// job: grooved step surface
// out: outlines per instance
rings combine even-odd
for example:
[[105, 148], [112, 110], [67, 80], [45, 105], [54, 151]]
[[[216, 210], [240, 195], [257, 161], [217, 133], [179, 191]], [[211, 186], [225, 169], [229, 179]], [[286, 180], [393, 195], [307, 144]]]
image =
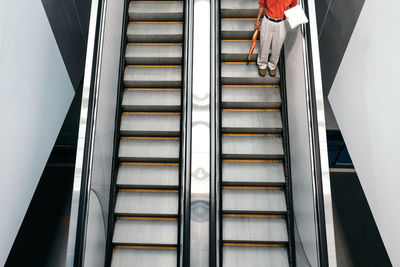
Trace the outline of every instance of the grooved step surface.
[[278, 133], [282, 132], [282, 126], [280, 110], [274, 110], [270, 111], [262, 110], [234, 110], [222, 110], [222, 132], [239, 133]]
[[259, 7], [258, 0], [221, 0], [221, 16], [224, 17], [236, 17], [234, 18], [242, 17], [255, 18], [257, 17], [258, 7]]
[[222, 191], [222, 207], [223, 211], [227, 213], [231, 212], [252, 213], [270, 213], [268, 212], [277, 213], [282, 213], [286, 212], [286, 205], [285, 194], [283, 190], [279, 189], [225, 189], [225, 187]]
[[222, 161], [222, 180], [224, 184], [251, 185], [280, 185], [285, 183], [285, 179], [284, 172], [283, 162], [258, 162]]
[[117, 199], [115, 209], [115, 214], [126, 215], [145, 215], [149, 216], [166, 215], [174, 215], [174, 216], [178, 214], [178, 192], [154, 192], [122, 191], [117, 192]]
[[120, 129], [121, 135], [142, 136], [179, 136], [180, 130], [180, 113], [170, 113], [131, 113], [123, 113]]
[[221, 22], [221, 33], [222, 39], [242, 39], [251, 40], [254, 32], [254, 26], [256, 18], [254, 15], [254, 19], [222, 19]]
[[[234, 40], [230, 40], [228, 41], [222, 41], [221, 44], [221, 60], [224, 61], [245, 61], [247, 62], [249, 51], [249, 49], [251, 45], [251, 40], [245, 41]], [[259, 41], [257, 41], [251, 58], [251, 61], [256, 61], [257, 59], [259, 48]]]
[[181, 70], [180, 66], [153, 66], [133, 65], [129, 65], [125, 68], [124, 79], [124, 83], [126, 87], [181, 87]]
[[155, 89], [143, 90], [138, 89], [132, 90], [127, 89], [123, 94], [122, 107], [124, 111], [180, 111], [181, 99], [181, 90], [159, 90]]
[[123, 138], [120, 142], [119, 154], [118, 155], [120, 160], [127, 161], [153, 161], [172, 162], [178, 162], [179, 158], [179, 151], [180, 143], [179, 139], [127, 139]]
[[122, 248], [118, 247], [114, 248], [111, 266], [114, 267], [152, 267], [156, 266], [171, 267], [177, 267], [177, 249], [144, 249], [126, 248]]
[[258, 267], [289, 267], [287, 248], [285, 247], [250, 247], [228, 246], [223, 246], [223, 267], [241, 267], [245, 266]]
[[177, 64], [181, 64], [182, 50], [182, 44], [146, 44], [134, 43], [136, 44], [128, 44], [126, 50], [125, 55], [126, 63], [129, 64]]
[[168, 165], [136, 164], [132, 164], [124, 163], [119, 166], [117, 181], [117, 186], [125, 188], [129, 187], [134, 188], [178, 188], [179, 184], [179, 165]]
[[270, 77], [268, 71], [266, 76], [264, 77], [259, 76], [258, 71], [258, 66], [255, 64], [251, 64], [247, 65], [246, 63], [232, 64], [227, 63], [223, 63], [221, 66], [221, 80], [224, 85], [266, 85], [279, 84], [280, 80], [280, 75], [278, 67], [277, 69], [277, 73], [275, 77]]
[[150, 245], [176, 245], [177, 243], [178, 235], [177, 231], [178, 225], [178, 220], [159, 220], [143, 219], [129, 219], [117, 218], [115, 225], [113, 240], [113, 243], [122, 244]]
[[137, 22], [130, 22], [127, 29], [127, 38], [128, 42], [165, 42], [169, 43], [174, 42], [182, 42], [183, 24], [181, 23], [172, 23], [160, 22], [162, 23], [148, 22], [143, 23]]
[[265, 87], [239, 86], [235, 87], [223, 86], [222, 89], [222, 106], [225, 108], [280, 108], [281, 104], [281, 99], [279, 89], [278, 87]]
[[223, 216], [223, 234], [224, 242], [287, 242], [288, 238], [286, 226], [286, 221], [284, 217], [271, 218], [267, 217], [239, 217]]
[[227, 136], [223, 135], [222, 138], [222, 153], [224, 158], [264, 159], [279, 159], [283, 158], [284, 154], [283, 148], [282, 141], [280, 136], [246, 136], [248, 135], [240, 136]]
[[129, 7], [129, 12], [128, 12], [130, 20], [147, 21], [152, 21], [156, 20], [165, 21], [178, 21], [183, 19], [183, 1], [131, 1]]

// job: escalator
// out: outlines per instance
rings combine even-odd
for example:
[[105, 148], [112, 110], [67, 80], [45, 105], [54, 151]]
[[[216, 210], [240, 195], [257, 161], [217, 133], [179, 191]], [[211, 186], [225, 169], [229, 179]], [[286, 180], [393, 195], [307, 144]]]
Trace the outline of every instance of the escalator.
[[235, 266], [294, 266], [291, 227], [291, 210], [288, 163], [288, 145], [286, 140], [285, 103], [281, 71], [274, 77], [259, 77], [256, 62], [258, 42], [250, 63], [246, 64], [258, 6], [258, 0], [220, 0], [220, 50], [220, 80], [221, 84], [220, 109], [221, 170], [220, 179], [220, 206], [222, 266], [230, 267]]
[[110, 263], [112, 267], [131, 266], [177, 266], [179, 261], [181, 207], [180, 206], [182, 182], [180, 172], [181, 161], [182, 79], [182, 61], [184, 21], [184, 1], [131, 1], [127, 10], [129, 20], [126, 29], [125, 68], [122, 75], [124, 88], [120, 107], [121, 113], [119, 132], [120, 138], [117, 151], [118, 171], [116, 179], [113, 219], [113, 229], [110, 248], [111, 258]]

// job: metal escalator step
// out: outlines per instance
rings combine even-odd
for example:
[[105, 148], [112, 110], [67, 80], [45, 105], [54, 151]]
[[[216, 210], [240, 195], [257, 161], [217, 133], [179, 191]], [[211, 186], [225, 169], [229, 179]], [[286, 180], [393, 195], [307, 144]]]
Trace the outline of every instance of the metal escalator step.
[[116, 219], [113, 239], [113, 244], [148, 245], [166, 245], [173, 246], [177, 245], [178, 233], [178, 220], [175, 218], [167, 218], [125, 217], [119, 217]]
[[285, 179], [283, 162], [279, 160], [278, 161], [268, 160], [224, 160], [222, 163], [222, 181], [224, 185], [282, 185], [285, 183]]
[[259, 7], [258, 0], [222, 0], [221, 3], [221, 17], [247, 17], [251, 18], [252, 17], [256, 18], [257, 17], [258, 7]]
[[140, 215], [149, 216], [177, 216], [178, 212], [178, 204], [179, 194], [178, 190], [173, 190], [141, 189], [120, 189], [117, 194], [117, 197], [115, 209], [115, 214], [122, 216], [142, 216]]
[[181, 87], [181, 65], [172, 65], [168, 66], [160, 65], [129, 65], [125, 68], [124, 77], [124, 83], [126, 87]]
[[221, 80], [222, 84], [227, 85], [248, 85], [246, 84], [255, 85], [268, 85], [279, 84], [280, 80], [280, 74], [277, 68], [277, 73], [275, 77], [269, 76], [268, 71], [266, 76], [264, 77], [259, 76], [258, 71], [258, 66], [255, 64], [250, 64], [248, 65], [244, 62], [233, 62], [229, 63], [221, 63]]
[[177, 249], [149, 248], [138, 248], [123, 246], [118, 246], [114, 248], [112, 260], [111, 267], [152, 267], [156, 266], [171, 267], [177, 267]]
[[119, 167], [117, 178], [117, 186], [120, 188], [178, 188], [179, 184], [179, 163], [121, 163]]
[[282, 133], [282, 123], [281, 114], [279, 109], [222, 109], [222, 132], [241, 133]]
[[223, 267], [241, 267], [245, 266], [258, 267], [289, 267], [288, 256], [287, 248], [283, 246], [231, 246], [225, 245], [223, 248]]
[[224, 242], [260, 242], [258, 243], [266, 242], [275, 243], [288, 241], [287, 229], [286, 224], [286, 220], [284, 216], [252, 215], [243, 215], [227, 214], [223, 216], [223, 238]]
[[129, 88], [123, 93], [122, 108], [125, 111], [180, 111], [181, 101], [181, 89], [177, 88], [162, 89], [152, 88]]
[[[221, 43], [221, 61], [247, 61], [251, 42], [250, 40], [223, 40]], [[257, 40], [251, 59], [251, 61], [256, 61], [258, 54], [259, 47], [259, 43]]]
[[121, 135], [126, 136], [126, 135], [135, 136], [179, 136], [180, 130], [180, 113], [174, 112], [124, 112], [122, 115], [120, 130]]
[[125, 55], [126, 63], [129, 64], [180, 64], [182, 59], [182, 44], [168, 43], [161, 44], [153, 43], [131, 43], [127, 45]]
[[120, 145], [118, 155], [119, 159], [123, 161], [141, 161], [145, 162], [149, 161], [154, 162], [178, 162], [179, 158], [179, 151], [180, 143], [179, 138], [167, 137], [163, 138], [127, 137], [122, 137], [120, 141]]
[[278, 86], [273, 86], [241, 85], [231, 86], [222, 86], [222, 106], [225, 108], [281, 108], [281, 98]]
[[182, 22], [130, 22], [127, 29], [127, 41], [130, 42], [182, 42], [183, 25]]
[[248, 134], [224, 134], [222, 137], [222, 150], [223, 158], [246, 159], [279, 159], [283, 158], [284, 154], [282, 142], [280, 135], [256, 134], [252, 135]]
[[222, 39], [242, 39], [251, 40], [253, 35], [254, 29], [255, 17], [253, 18], [246, 19], [237, 18], [239, 19], [233, 18], [226, 18], [221, 20], [221, 35]]
[[224, 186], [222, 192], [222, 208], [224, 213], [255, 213], [278, 214], [284, 214], [287, 210], [286, 206], [285, 191], [278, 187], [236, 187]]
[[129, 10], [128, 12], [130, 20], [149, 21], [149, 20], [172, 21], [178, 21], [183, 19], [183, 1], [131, 1], [129, 5]]

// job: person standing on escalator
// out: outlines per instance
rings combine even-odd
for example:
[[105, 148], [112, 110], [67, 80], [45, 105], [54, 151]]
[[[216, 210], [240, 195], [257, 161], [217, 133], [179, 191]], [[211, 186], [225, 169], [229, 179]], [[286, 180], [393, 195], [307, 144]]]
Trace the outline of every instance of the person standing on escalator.
[[[254, 30], [260, 30], [260, 46], [257, 60], [259, 75], [263, 77], [266, 75], [267, 67], [269, 72], [270, 76], [275, 77], [276, 75], [276, 68], [279, 60], [281, 49], [285, 39], [287, 30], [285, 20], [285, 11], [297, 5], [297, 0], [259, 0], [259, 8], [256, 22], [254, 26]], [[260, 23], [261, 15], [265, 12], [262, 22]], [[269, 54], [270, 49], [271, 50], [270, 57]]]

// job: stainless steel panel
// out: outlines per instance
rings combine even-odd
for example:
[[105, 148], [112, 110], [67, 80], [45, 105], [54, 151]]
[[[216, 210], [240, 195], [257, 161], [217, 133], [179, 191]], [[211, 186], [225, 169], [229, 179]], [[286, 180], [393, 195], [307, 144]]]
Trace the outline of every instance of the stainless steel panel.
[[283, 162], [257, 162], [223, 161], [222, 166], [222, 179], [224, 184], [243, 184], [241, 185], [250, 184], [256, 185], [265, 184], [281, 184], [285, 183], [285, 179]]
[[159, 219], [153, 220], [150, 218], [137, 219], [123, 218], [117, 218], [114, 231], [113, 240], [113, 244], [125, 244], [148, 245], [176, 245], [178, 237], [178, 223], [177, 219], [173, 218], [167, 219]]
[[254, 86], [236, 86], [232, 87], [226, 86], [222, 86], [222, 103], [223, 107], [228, 108], [280, 108], [281, 104], [281, 98], [278, 86], [266, 86], [262, 87]]
[[146, 65], [129, 65], [125, 68], [124, 79], [124, 83], [126, 87], [180, 87], [181, 83], [181, 66], [177, 65], [168, 66], [158, 65], [160, 66]]
[[130, 22], [127, 29], [127, 38], [128, 42], [181, 42], [182, 40], [183, 26], [181, 22], [168, 23], [144, 22]]
[[121, 135], [140, 136], [179, 136], [180, 128], [180, 113], [171, 113], [137, 112], [124, 112], [122, 115], [120, 130]]
[[252, 216], [241, 217], [223, 216], [223, 236], [224, 242], [232, 242], [230, 241], [243, 242], [249, 241], [252, 242], [287, 242], [288, 238], [286, 225], [286, 221], [285, 217], [250, 217]]
[[161, 165], [156, 163], [152, 164], [130, 163], [121, 163], [119, 167], [117, 179], [117, 187], [135, 187], [158, 188], [163, 188], [170, 187], [177, 188], [179, 184], [179, 164], [169, 164]]
[[157, 266], [170, 267], [177, 267], [177, 249], [163, 249], [149, 248], [151, 249], [135, 248], [117, 247], [114, 248], [111, 266], [114, 267], [153, 267]]
[[[251, 41], [249, 40], [223, 40], [221, 43], [221, 60], [224, 61], [247, 61], [249, 52], [249, 49], [251, 45]], [[257, 40], [251, 59], [251, 61], [256, 61], [258, 54], [259, 47], [259, 43]]]
[[127, 137], [121, 139], [120, 144], [119, 152], [118, 157], [119, 155], [120, 160], [127, 161], [153, 161], [174, 162], [178, 162], [179, 158], [179, 138], [167, 138], [158, 139], [157, 137], [153, 137], [157, 139], [150, 139], [138, 137], [136, 138], [131, 138]]
[[278, 133], [282, 132], [282, 125], [281, 114], [280, 110], [238, 110], [222, 110], [222, 132], [241, 133]]
[[224, 188], [222, 194], [222, 207], [225, 212], [247, 212], [251, 213], [258, 212], [262, 213], [273, 212], [286, 212], [286, 203], [285, 194], [283, 190], [277, 189], [228, 189]]
[[228, 158], [247, 158], [270, 159], [282, 158], [284, 154], [281, 137], [278, 135], [233, 135], [235, 136], [223, 135], [222, 138], [222, 151], [223, 157]]
[[138, 43], [132, 44], [132, 43], [127, 45], [125, 55], [126, 63], [129, 64], [180, 64], [182, 55], [182, 45], [173, 43], [169, 44], [159, 44], [155, 43], [151, 44], [144, 44]]
[[241, 17], [256, 18], [259, 4], [258, 5], [258, 0], [222, 0], [221, 3], [221, 16], [224, 17], [232, 17], [234, 18]]
[[280, 73], [277, 67], [277, 73], [275, 77], [272, 77], [268, 74], [264, 77], [259, 76], [258, 71], [258, 66], [255, 64], [251, 64], [247, 65], [246, 62], [242, 62], [238, 63], [221, 63], [221, 82], [224, 84], [232, 84], [239, 85], [246, 84], [256, 85], [265, 84], [269, 85], [274, 84], [279, 84], [280, 78]]
[[175, 21], [179, 21], [183, 19], [183, 1], [131, 1], [129, 7], [129, 16], [130, 20], [147, 21], [152, 21], [157, 20], [164, 21], [168, 20]]
[[122, 189], [118, 192], [115, 209], [115, 214], [124, 215], [178, 215], [178, 192], [166, 191], [164, 192], [160, 190], [143, 191], [137, 190]]
[[254, 18], [248, 19], [222, 19], [221, 22], [221, 35], [222, 39], [244, 39], [251, 40], [253, 35], [254, 30], [254, 26], [256, 15]]
[[249, 267], [289, 267], [287, 248], [283, 247], [254, 247], [232, 246], [223, 246], [223, 267], [242, 267], [244, 266]]
[[122, 103], [122, 107], [124, 111], [179, 111], [181, 102], [181, 89], [158, 89], [148, 90], [138, 88], [140, 89], [126, 89], [124, 93]]

